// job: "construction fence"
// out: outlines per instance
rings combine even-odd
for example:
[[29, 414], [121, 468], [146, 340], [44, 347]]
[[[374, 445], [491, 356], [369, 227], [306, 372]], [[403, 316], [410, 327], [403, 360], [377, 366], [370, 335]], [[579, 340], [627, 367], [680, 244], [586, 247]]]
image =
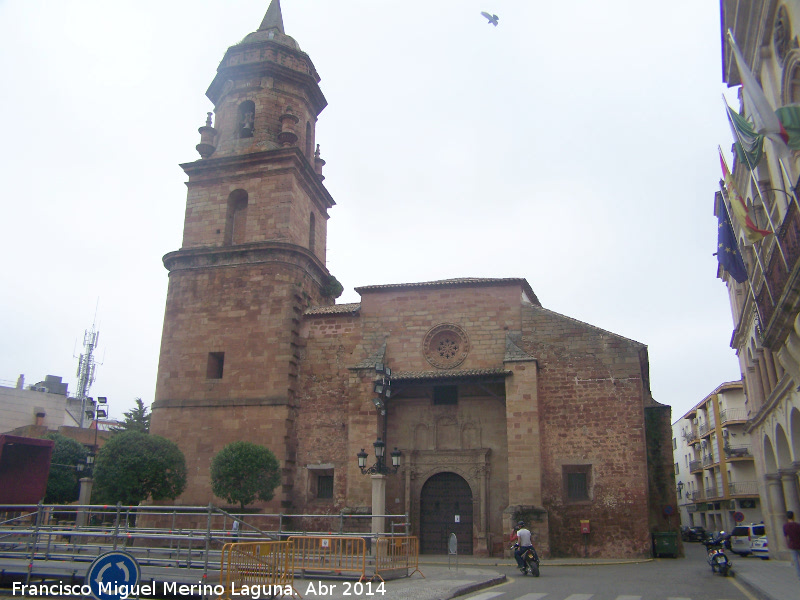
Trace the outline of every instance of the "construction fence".
[[245, 543], [231, 543], [224, 546], [221, 562], [220, 581], [226, 591], [220, 598], [230, 600], [242, 596], [242, 592], [256, 590], [263, 595], [283, 596], [288, 595], [301, 597], [294, 586], [294, 577], [351, 577], [359, 581], [377, 579], [384, 581], [388, 575], [399, 576], [404, 570], [407, 577], [417, 573], [425, 577], [419, 569], [419, 539], [413, 536], [379, 537], [376, 541], [374, 560], [367, 556], [367, 545], [364, 537], [328, 536], [292, 536], [284, 541]]

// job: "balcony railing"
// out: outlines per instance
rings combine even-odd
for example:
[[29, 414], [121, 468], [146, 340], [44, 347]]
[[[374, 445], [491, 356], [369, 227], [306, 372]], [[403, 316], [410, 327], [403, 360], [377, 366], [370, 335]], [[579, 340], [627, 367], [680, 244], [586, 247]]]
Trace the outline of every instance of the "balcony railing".
[[[773, 248], [765, 269], [765, 281], [758, 292], [756, 299], [763, 326], [762, 339], [764, 346], [774, 349], [783, 338], [786, 330], [791, 328], [796, 314], [778, 302], [781, 297], [788, 297], [787, 303], [791, 303], [794, 295], [786, 293], [787, 284], [792, 286], [797, 283], [797, 279], [790, 279], [790, 272], [793, 272], [800, 258], [800, 216], [796, 203], [792, 201], [789, 204], [787, 213], [777, 232], [776, 240], [780, 245], [789, 268], [785, 265], [781, 253], [777, 247]], [[774, 304], [767, 289], [767, 285], [775, 302]]]
[[683, 439], [690, 445], [692, 441], [700, 439], [696, 427], [692, 427], [692, 428], [688, 430], [683, 432], [682, 435]]
[[720, 410], [720, 421], [722, 425], [734, 421], [747, 421], [747, 413], [746, 409], [742, 408], [731, 408], [727, 409]]
[[707, 467], [712, 466], [712, 465], [717, 463], [719, 461], [712, 455], [704, 455], [702, 459], [703, 467]]
[[690, 472], [693, 472], [702, 470], [702, 462], [699, 460], [694, 460], [689, 462], [689, 468]]
[[726, 457], [733, 459], [740, 458], [753, 458], [750, 445], [738, 445], [734, 446], [730, 445], [726, 445], [724, 449]]
[[706, 498], [708, 499], [712, 499], [721, 498], [722, 496], [722, 490], [718, 488], [714, 487], [713, 487], [706, 490]]
[[699, 437], [703, 437], [704, 436], [710, 432], [711, 428], [710, 424], [706, 422], [702, 423], [698, 426], [698, 431]]
[[756, 481], [745, 481], [743, 482], [729, 482], [729, 489], [731, 496], [758, 496], [758, 486]]

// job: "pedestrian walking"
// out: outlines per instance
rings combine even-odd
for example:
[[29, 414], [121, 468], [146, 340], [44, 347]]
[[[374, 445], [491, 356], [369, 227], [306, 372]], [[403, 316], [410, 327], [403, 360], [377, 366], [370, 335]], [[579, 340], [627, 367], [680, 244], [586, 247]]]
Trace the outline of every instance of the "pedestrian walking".
[[795, 522], [793, 511], [786, 511], [787, 522], [783, 527], [783, 532], [786, 538], [787, 543], [798, 578], [800, 579], [800, 523]]

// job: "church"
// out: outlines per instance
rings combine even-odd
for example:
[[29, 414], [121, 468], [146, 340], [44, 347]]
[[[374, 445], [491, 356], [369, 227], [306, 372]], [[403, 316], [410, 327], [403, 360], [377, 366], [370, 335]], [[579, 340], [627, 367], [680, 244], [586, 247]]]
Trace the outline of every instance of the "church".
[[[271, 502], [255, 505], [265, 513], [324, 514], [406, 514], [423, 553], [446, 553], [448, 535], [457, 533], [459, 554], [501, 555], [515, 521], [528, 521], [538, 548], [545, 556], [650, 557], [652, 533], [678, 527], [670, 518], [675, 502], [669, 408], [651, 397], [647, 346], [544, 308], [525, 278], [460, 278], [423, 282], [374, 284], [356, 288], [359, 303], [335, 304], [343, 288], [326, 268], [326, 230], [335, 202], [326, 189], [315, 134], [317, 120], [327, 104], [311, 59], [285, 31], [279, 0], [272, 0], [258, 29], [227, 50], [206, 93], [215, 107], [200, 132], [199, 159], [183, 165], [188, 187], [182, 247], [163, 258], [169, 280], [151, 432], [174, 440], [186, 455], [189, 484], [177, 502], [184, 505], [226, 504], [211, 493], [209, 468], [212, 457], [231, 441], [246, 440], [271, 448], [282, 465], [282, 482]], [[386, 474], [369, 476], [372, 461]]]

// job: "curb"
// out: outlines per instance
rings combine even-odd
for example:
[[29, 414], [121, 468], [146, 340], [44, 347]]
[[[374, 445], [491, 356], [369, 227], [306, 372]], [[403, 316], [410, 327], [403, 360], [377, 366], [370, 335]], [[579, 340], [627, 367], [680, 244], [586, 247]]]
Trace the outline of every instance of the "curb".
[[454, 589], [450, 591], [445, 595], [439, 598], [439, 600], [450, 600], [455, 597], [464, 595], [503, 583], [508, 579], [505, 575], [499, 575], [499, 576], [486, 580], [465, 585]]
[[752, 592], [765, 599], [772, 600], [781, 600], [754, 583], [745, 575], [738, 573], [734, 570], [734, 580], [743, 587]]

